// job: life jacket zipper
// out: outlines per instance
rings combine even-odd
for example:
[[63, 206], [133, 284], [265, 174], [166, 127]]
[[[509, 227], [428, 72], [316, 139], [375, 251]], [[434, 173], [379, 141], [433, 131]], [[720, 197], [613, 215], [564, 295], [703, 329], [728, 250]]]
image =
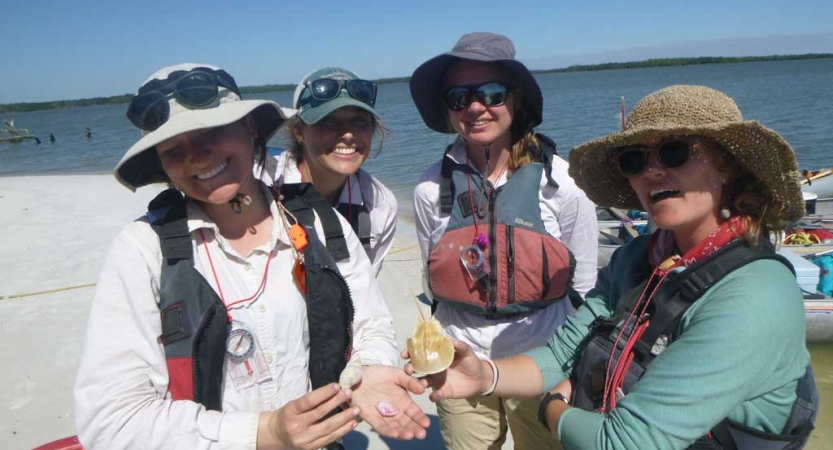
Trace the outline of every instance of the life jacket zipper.
[[515, 299], [515, 290], [514, 267], [514, 226], [506, 226], [507, 254], [507, 261], [508, 283], [508, 296], [507, 300], [509, 304], [514, 303]]

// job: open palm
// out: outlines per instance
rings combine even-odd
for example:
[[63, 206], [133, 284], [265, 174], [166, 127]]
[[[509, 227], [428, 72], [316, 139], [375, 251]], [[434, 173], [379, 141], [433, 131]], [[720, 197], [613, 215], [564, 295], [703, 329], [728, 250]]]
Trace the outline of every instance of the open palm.
[[[427, 434], [426, 430], [431, 424], [430, 420], [413, 400], [409, 393], [420, 394], [424, 393], [425, 389], [417, 380], [407, 375], [403, 370], [392, 366], [372, 365], [363, 367], [362, 380], [353, 388], [353, 392], [351, 405], [360, 407], [360, 417], [382, 436], [398, 439], [409, 440], [414, 438], [423, 439]], [[386, 402], [398, 410], [398, 413], [390, 417], [384, 417], [377, 411], [377, 404], [381, 401]]]

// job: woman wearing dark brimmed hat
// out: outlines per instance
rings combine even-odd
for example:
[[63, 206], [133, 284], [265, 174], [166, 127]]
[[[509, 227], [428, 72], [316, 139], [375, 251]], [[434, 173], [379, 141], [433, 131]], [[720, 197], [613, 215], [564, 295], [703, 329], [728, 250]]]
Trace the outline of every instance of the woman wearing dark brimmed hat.
[[[467, 343], [483, 358], [507, 357], [544, 344], [552, 334], [552, 330], [573, 311], [567, 294], [577, 300], [591, 288], [596, 280], [597, 226], [594, 206], [569, 177], [566, 162], [554, 154], [554, 143], [533, 131], [542, 121], [543, 97], [534, 76], [515, 56], [514, 44], [503, 35], [477, 32], [462, 36], [451, 51], [434, 57], [417, 68], [410, 79], [411, 95], [426, 125], [437, 132], [458, 135], [439, 162], [425, 170], [415, 190], [415, 210], [417, 234], [426, 268], [427, 291], [436, 303], [435, 315], [450, 337]], [[449, 399], [438, 404], [441, 431], [446, 447], [457, 449], [498, 448], [505, 439], [508, 425], [517, 448], [549, 448], [557, 445], [536, 422], [536, 399], [521, 401], [502, 396], [490, 396], [483, 389], [464, 399]]]
[[275, 167], [267, 169], [272, 179], [279, 183], [310, 182], [350, 223], [354, 231], [358, 235], [371, 262], [374, 275], [378, 277], [384, 258], [392, 245], [396, 227], [398, 205], [396, 199], [391, 191], [362, 167], [370, 154], [374, 135], [378, 134], [382, 142], [387, 131], [375, 109], [377, 84], [363, 79], [354, 72], [339, 67], [328, 67], [311, 72], [301, 80], [295, 91], [293, 106], [300, 112], [283, 127], [290, 143], [287, 150], [277, 155]]
[[525, 397], [547, 392], [539, 407], [540, 420], [569, 449], [668, 449], [707, 448], [772, 449], [801, 448], [806, 443], [819, 405], [805, 342], [805, 313], [802, 295], [787, 261], [778, 258], [768, 238], [804, 214], [794, 151], [781, 136], [757, 122], [744, 120], [733, 99], [708, 87], [676, 85], [653, 92], [634, 105], [625, 130], [576, 146], [570, 153], [570, 174], [598, 205], [645, 209], [659, 229], [653, 235], [641, 236], [617, 250], [584, 303], [547, 344], [519, 356], [494, 362], [499, 379], [465, 346], [457, 345], [456, 361], [444, 376], [453, 381], [437, 385], [432, 400], [465, 396], [493, 383], [499, 394]]
[[[336, 263], [323, 246], [321, 232], [283, 203], [284, 191], [269, 187], [255, 176], [265, 158], [265, 145], [292, 112], [268, 100], [243, 100], [233, 77], [218, 67], [200, 64], [179, 64], [153, 73], [129, 104], [127, 116], [144, 134], [116, 165], [115, 177], [131, 190], [160, 181], [174, 187], [156, 196], [145, 216], [129, 224], [114, 241], [97, 286], [91, 309], [85, 347], [74, 391], [76, 425], [84, 448], [246, 448], [251, 449], [328, 448], [357, 425], [359, 415], [384, 436], [404, 438], [423, 437], [429, 422], [401, 386], [423, 391], [400, 369], [390, 367], [399, 363], [392, 320], [360, 243], [344, 220], [339, 222], [350, 254]], [[361, 371], [365, 384], [337, 386], [338, 374], [345, 367]], [[397, 410], [395, 417], [383, 416], [377, 405], [383, 400]], [[321, 303], [334, 307], [323, 310], [315, 305]]]

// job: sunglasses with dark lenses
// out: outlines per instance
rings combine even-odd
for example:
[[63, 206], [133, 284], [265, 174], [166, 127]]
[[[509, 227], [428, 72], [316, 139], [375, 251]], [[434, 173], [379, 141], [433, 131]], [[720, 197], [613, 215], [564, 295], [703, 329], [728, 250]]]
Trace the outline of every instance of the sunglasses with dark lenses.
[[377, 94], [377, 84], [371, 81], [360, 79], [343, 80], [330, 78], [322, 78], [307, 82], [306, 84], [309, 89], [313, 98], [322, 101], [328, 101], [337, 97], [341, 94], [342, 88], [346, 90], [349, 96], [374, 108]]
[[472, 86], [456, 86], [448, 88], [443, 92], [443, 100], [448, 109], [454, 111], [461, 111], [468, 107], [472, 102], [473, 96], [482, 104], [488, 107], [504, 105], [511, 88], [504, 84], [499, 82], [489, 82], [480, 85]]
[[151, 80], [139, 89], [138, 93], [130, 102], [127, 113], [128, 119], [137, 127], [146, 131], [155, 131], [168, 120], [170, 112], [168, 100], [172, 95], [180, 104], [194, 108], [202, 108], [213, 104], [219, 95], [219, 87], [222, 86], [233, 91], [240, 97], [239, 90], [233, 78], [224, 71], [205, 68], [195, 68], [188, 71], [174, 71], [164, 80]]
[[[621, 173], [626, 177], [633, 177], [642, 173], [645, 169], [648, 163], [649, 152], [650, 148], [643, 146], [632, 146], [630, 147], [624, 147], [618, 155], [618, 167]], [[660, 163], [667, 168], [677, 168], [683, 166], [689, 159], [691, 152], [691, 142], [684, 140], [672, 140], [663, 143], [657, 146], [657, 157]]]

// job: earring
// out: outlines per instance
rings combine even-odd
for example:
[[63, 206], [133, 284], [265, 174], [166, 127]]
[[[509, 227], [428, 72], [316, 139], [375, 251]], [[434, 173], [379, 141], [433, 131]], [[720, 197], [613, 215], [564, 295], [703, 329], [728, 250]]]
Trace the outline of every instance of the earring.
[[724, 220], [728, 220], [731, 216], [731, 212], [728, 208], [724, 207], [720, 209], [720, 217]]

